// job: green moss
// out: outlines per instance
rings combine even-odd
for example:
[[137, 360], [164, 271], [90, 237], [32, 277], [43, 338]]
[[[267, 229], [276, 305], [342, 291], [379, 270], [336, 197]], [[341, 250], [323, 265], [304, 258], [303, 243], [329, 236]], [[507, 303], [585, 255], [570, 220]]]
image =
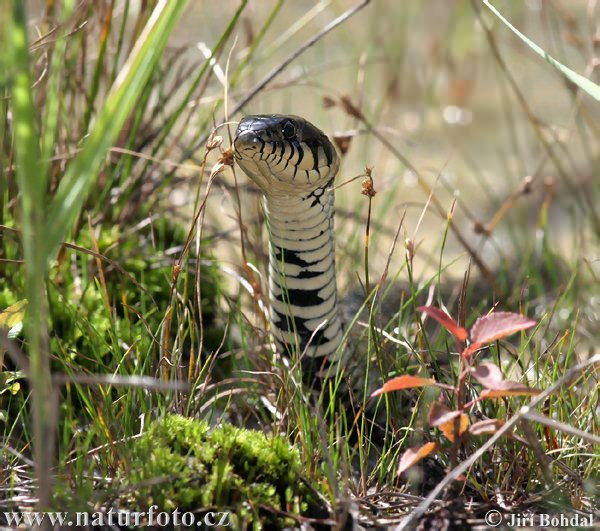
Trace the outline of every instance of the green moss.
[[[173, 301], [171, 264], [158, 262], [156, 256], [162, 256], [166, 249], [185, 241], [187, 234], [183, 228], [161, 217], [153, 224], [157, 237], [149, 228], [131, 233], [124, 233], [116, 226], [97, 230], [97, 241], [93, 242], [88, 231], [81, 231], [76, 243], [83, 249], [93, 249], [97, 244], [99, 253], [113, 262], [103, 262], [103, 286], [98, 275], [96, 258], [84, 253], [74, 253], [58, 267], [52, 269], [49, 274], [48, 295], [50, 321], [51, 351], [60, 358], [94, 371], [100, 359], [105, 371], [113, 372], [115, 363], [119, 363], [123, 344], [132, 345], [134, 355], [139, 360], [144, 360], [156, 354], [157, 345], [151, 336], [160, 334], [166, 310]], [[203, 346], [206, 352], [212, 352], [222, 343], [224, 329], [215, 323], [215, 311], [220, 293], [218, 272], [214, 267], [201, 266], [202, 295], [202, 319], [206, 331]], [[196, 305], [192, 288], [183, 289], [185, 275], [181, 273], [178, 286], [180, 299], [191, 311]], [[171, 323], [171, 335], [175, 336], [182, 324], [173, 317]], [[201, 317], [192, 312], [187, 326]], [[86, 358], [92, 359], [92, 365], [86, 365]]]
[[294, 521], [274, 514], [269, 508], [294, 514], [303, 513], [318, 503], [314, 494], [301, 479], [302, 466], [299, 454], [283, 437], [266, 435], [262, 432], [239, 428], [226, 424], [211, 429], [206, 422], [175, 415], [169, 415], [151, 426], [141, 438], [133, 441], [132, 457], [119, 473], [121, 480], [133, 488], [134, 493], [121, 500], [131, 510], [143, 510], [153, 504], [165, 511], [179, 510], [198, 514], [213, 510], [225, 510], [230, 512], [233, 527], [268, 525], [277, 528], [292, 525]]

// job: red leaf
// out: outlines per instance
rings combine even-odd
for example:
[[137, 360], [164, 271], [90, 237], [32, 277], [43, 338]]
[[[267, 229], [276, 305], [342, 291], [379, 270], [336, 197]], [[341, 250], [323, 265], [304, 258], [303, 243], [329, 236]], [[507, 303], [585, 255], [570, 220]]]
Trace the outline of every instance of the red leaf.
[[503, 381], [501, 389], [486, 389], [481, 392], [480, 397], [483, 398], [494, 398], [514, 396], [525, 395], [539, 395], [542, 391], [538, 389], [532, 388], [520, 383], [511, 381]]
[[502, 383], [504, 381], [504, 377], [500, 369], [495, 364], [486, 362], [480, 364], [475, 368], [473, 370], [473, 377], [487, 389], [501, 389]]
[[438, 427], [447, 438], [452, 442], [455, 440], [456, 428], [455, 423], [457, 417], [461, 417], [458, 423], [458, 436], [462, 435], [467, 429], [469, 425], [469, 417], [460, 411], [453, 411], [446, 407], [445, 405], [438, 402], [434, 402], [429, 410], [428, 419], [429, 424], [433, 427]]
[[504, 425], [504, 421], [497, 419], [486, 419], [472, 424], [469, 428], [469, 432], [473, 435], [486, 435], [495, 433]]
[[473, 325], [470, 332], [472, 342], [478, 344], [489, 343], [512, 334], [519, 331], [535, 326], [536, 321], [515, 313], [507, 312], [496, 312], [479, 318]]
[[492, 398], [522, 395], [538, 395], [541, 391], [537, 389], [529, 387], [521, 383], [508, 380], [505, 380], [501, 371], [497, 366], [492, 363], [485, 362], [478, 365], [473, 371], [473, 375], [477, 381], [483, 385], [486, 389], [481, 392], [480, 396], [483, 398]]
[[383, 387], [378, 389], [372, 393], [371, 398], [387, 392], [426, 386], [431, 386], [437, 384], [434, 379], [423, 378], [409, 375], [404, 375], [392, 379], [385, 383], [384, 383]]
[[461, 354], [463, 357], [468, 359], [482, 346], [481, 343], [471, 343]]
[[462, 413], [459, 411], [455, 411], [451, 410], [446, 406], [439, 402], [434, 402], [430, 408], [428, 415], [428, 423], [433, 427], [437, 427], [443, 424], [453, 420]]
[[457, 427], [455, 424], [455, 420], [452, 420], [440, 426], [440, 429], [449, 441], [454, 442], [456, 436], [460, 437], [469, 427], [469, 420], [468, 416], [464, 414], [460, 414], [460, 419], [458, 422], [458, 435], [457, 432]]
[[416, 463], [421, 460], [428, 455], [438, 448], [437, 443], [429, 442], [422, 446], [417, 448], [411, 448], [406, 450], [400, 459], [398, 469], [398, 474], [403, 472]]
[[466, 330], [458, 325], [458, 323], [440, 308], [432, 306], [421, 306], [416, 309], [426, 314], [437, 321], [455, 336], [458, 340], [463, 342], [467, 339], [468, 335]]

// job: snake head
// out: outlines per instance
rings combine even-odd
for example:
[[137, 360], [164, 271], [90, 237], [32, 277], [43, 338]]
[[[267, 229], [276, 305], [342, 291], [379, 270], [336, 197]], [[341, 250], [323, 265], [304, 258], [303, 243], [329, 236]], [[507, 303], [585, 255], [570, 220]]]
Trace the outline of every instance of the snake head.
[[242, 118], [237, 129], [234, 142], [234, 155], [237, 162], [242, 169], [267, 195], [288, 194], [313, 190], [327, 185], [335, 176], [339, 168], [340, 159], [335, 148], [327, 136], [319, 129], [309, 122], [299, 116], [270, 114], [272, 115], [249, 115]]

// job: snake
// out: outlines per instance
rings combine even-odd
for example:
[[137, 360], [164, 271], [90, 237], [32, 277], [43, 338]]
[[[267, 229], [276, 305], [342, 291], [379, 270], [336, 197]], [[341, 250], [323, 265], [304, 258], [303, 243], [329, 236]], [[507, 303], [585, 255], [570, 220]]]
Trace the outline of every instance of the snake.
[[269, 315], [271, 330], [277, 346], [283, 351], [300, 359], [303, 373], [309, 376], [330, 374], [333, 367], [339, 367], [345, 356], [343, 343], [344, 327], [339, 307], [336, 274], [333, 183], [340, 166], [340, 158], [335, 147], [326, 134], [304, 118], [295, 115], [265, 114], [244, 116], [240, 121], [235, 134], [233, 145], [234, 157], [238, 166], [262, 191], [262, 203], [269, 239]]

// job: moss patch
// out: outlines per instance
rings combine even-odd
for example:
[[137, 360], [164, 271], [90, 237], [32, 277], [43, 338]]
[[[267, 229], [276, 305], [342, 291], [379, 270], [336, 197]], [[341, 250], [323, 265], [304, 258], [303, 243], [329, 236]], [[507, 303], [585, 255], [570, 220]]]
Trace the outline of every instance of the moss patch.
[[127, 503], [127, 509], [145, 511], [154, 503], [163, 511], [179, 510], [199, 515], [214, 510], [229, 511], [231, 524], [234, 528], [263, 525], [280, 528], [293, 524], [293, 518], [282, 517], [280, 512], [292, 514], [305, 514], [319, 504], [317, 498], [301, 479], [302, 466], [299, 454], [283, 437], [266, 435], [262, 432], [239, 428], [227, 424], [212, 428], [205, 422], [176, 415], [169, 415], [151, 426], [143, 436], [133, 442], [131, 460], [120, 472], [121, 480], [134, 490], [120, 501]]

